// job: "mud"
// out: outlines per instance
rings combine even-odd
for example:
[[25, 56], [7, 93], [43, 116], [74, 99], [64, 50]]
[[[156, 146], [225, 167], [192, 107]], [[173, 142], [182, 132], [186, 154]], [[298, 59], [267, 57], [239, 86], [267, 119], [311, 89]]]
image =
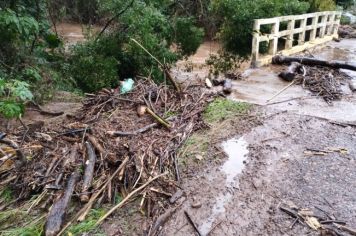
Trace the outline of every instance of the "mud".
[[[356, 172], [356, 130], [355, 126], [336, 126], [334, 122], [347, 122], [356, 124], [356, 100], [346, 83], [342, 88], [347, 95], [340, 101], [335, 102], [332, 107], [319, 98], [310, 98], [310, 94], [299, 86], [293, 86], [275, 99], [281, 103], [266, 106], [267, 100], [288, 84], [280, 80], [277, 75], [283, 67], [269, 66], [258, 69], [250, 69], [245, 72], [242, 80], [234, 82], [234, 92], [229, 98], [256, 104], [257, 113], [264, 118], [263, 123], [246, 131], [247, 126], [242, 119], [237, 127], [230, 127], [236, 134], [219, 145], [227, 157], [223, 158], [216, 153], [215, 157], [219, 162], [210, 162], [186, 177], [181, 185], [186, 195], [183, 204], [161, 231], [159, 235], [195, 235], [194, 230], [187, 220], [183, 212], [188, 211], [202, 235], [319, 235], [320, 232], [312, 230], [307, 226], [298, 223], [294, 225], [294, 219], [280, 210], [279, 206], [283, 203], [309, 209], [326, 219], [331, 217], [345, 221], [349, 227], [356, 228]], [[340, 43], [331, 42], [327, 47], [318, 48], [311, 52], [314, 56], [330, 60], [339, 60], [352, 61], [355, 57], [356, 42], [347, 40]], [[318, 155], [308, 150], [324, 150], [323, 154]], [[191, 206], [198, 201], [203, 207], [196, 209]], [[211, 140], [212, 146], [218, 140]], [[237, 145], [230, 150], [230, 145]], [[289, 100], [302, 97], [309, 98]], [[343, 231], [341, 235], [348, 235]], [[325, 150], [334, 150], [330, 153]]]
[[[356, 193], [355, 154], [356, 129], [349, 127], [345, 128], [331, 124], [327, 121], [316, 118], [301, 116], [289, 112], [281, 113], [275, 110], [278, 114], [267, 119], [264, 124], [243, 135], [243, 139], [248, 143], [249, 152], [245, 168], [237, 175], [238, 181], [232, 181], [230, 186], [225, 185], [230, 175], [222, 173], [220, 166], [197, 174], [194, 179], [186, 179], [183, 188], [186, 192], [187, 199], [181, 210], [177, 212], [171, 220], [164, 228], [161, 235], [193, 235], [193, 230], [182, 213], [183, 209], [189, 211], [204, 236], [214, 229], [209, 235], [304, 235], [308, 233], [315, 235], [319, 234], [301, 225], [297, 225], [292, 229], [288, 228], [294, 221], [278, 209], [279, 204], [285, 202], [292, 202], [298, 206], [312, 209], [315, 213], [324, 214], [316, 208], [320, 208], [339, 219], [343, 219], [352, 225], [356, 225], [356, 220], [353, 216], [356, 212], [356, 201], [354, 197]], [[329, 147], [342, 147], [348, 150], [349, 154], [331, 153], [324, 156], [307, 156], [303, 153], [308, 149], [316, 149], [323, 150]], [[203, 206], [199, 209], [191, 208], [192, 199], [199, 199]], [[270, 117], [272, 112], [268, 111], [265, 116]]]

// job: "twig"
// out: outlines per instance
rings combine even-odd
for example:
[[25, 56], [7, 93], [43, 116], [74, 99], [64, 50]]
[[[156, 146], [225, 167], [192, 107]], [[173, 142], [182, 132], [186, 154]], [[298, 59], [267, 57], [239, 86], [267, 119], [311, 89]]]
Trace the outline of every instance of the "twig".
[[143, 185], [133, 191], [128, 195], [118, 204], [111, 209], [102, 217], [96, 222], [96, 226], [98, 226], [109, 216], [116, 210], [120, 208], [132, 197], [137, 193], [142, 190], [146, 187], [152, 182], [157, 179], [167, 174], [168, 173], [163, 173], [165, 174], [158, 175], [154, 177], [149, 180]]
[[296, 83], [296, 80], [293, 81], [289, 84], [283, 88], [274, 95], [269, 99], [266, 101], [267, 104], [276, 97], [282, 93], [294, 84]]
[[97, 41], [105, 31], [110, 24], [118, 17], [124, 13], [133, 5], [134, 1], [135, 0], [132, 0], [124, 9], [119, 12], [108, 21], [107, 22], [96, 38], [95, 41]]
[[159, 64], [161, 68], [164, 73], [172, 83], [175, 88], [178, 92], [181, 92], [181, 88], [180, 87], [177, 83], [173, 78], [171, 74], [170, 74], [166, 65], [162, 63], [154, 56], [141, 44], [136, 40], [132, 38], [130, 38], [130, 39], [143, 49], [146, 53], [150, 56]]
[[23, 165], [27, 162], [27, 160], [23, 153], [22, 152], [19, 148], [19, 146], [13, 141], [9, 139], [3, 138], [4, 139], [0, 139], [0, 143], [2, 143], [7, 145], [16, 150], [16, 154], [21, 163], [20, 165], [22, 166]]
[[350, 228], [346, 226], [335, 223], [332, 224], [335, 225], [337, 228], [347, 232], [352, 235], [356, 236], [356, 230], [352, 228]]
[[191, 217], [187, 211], [184, 211], [185, 216], [187, 217], [188, 221], [192, 226], [199, 236], [203, 236], [202, 235], [197, 227], [193, 221]]

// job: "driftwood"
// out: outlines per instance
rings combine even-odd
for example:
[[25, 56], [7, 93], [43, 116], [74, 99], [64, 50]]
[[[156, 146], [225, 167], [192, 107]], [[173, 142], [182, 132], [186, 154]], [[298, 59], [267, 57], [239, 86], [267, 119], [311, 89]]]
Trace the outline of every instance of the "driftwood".
[[294, 80], [298, 72], [298, 70], [303, 66], [300, 63], [296, 62], [292, 62], [290, 66], [287, 69], [287, 70], [280, 73], [279, 76], [280, 77], [284, 80], [290, 82]]
[[116, 210], [122, 207], [128, 200], [146, 187], [152, 182], [161, 177], [167, 174], [168, 173], [163, 173], [165, 174], [158, 175], [154, 177], [149, 180], [144, 184], [138, 188], [133, 191], [124, 198], [120, 203], [116, 205], [111, 209], [103, 216], [96, 222], [96, 226], [98, 226], [109, 216]]
[[299, 57], [290, 57], [278, 55], [273, 57], [272, 62], [272, 63], [277, 64], [288, 64], [293, 62], [297, 62], [304, 65], [317, 66], [321, 66], [328, 67], [336, 69], [346, 69], [356, 71], [356, 64], [343, 61], [327, 61], [313, 58]]
[[75, 171], [70, 177], [67, 186], [64, 193], [63, 194], [53, 205], [50, 210], [47, 219], [45, 229], [45, 235], [48, 236], [52, 236], [57, 235], [57, 233], [61, 230], [61, 226], [63, 225], [65, 218], [66, 211], [69, 205], [75, 186], [79, 176], [79, 172]]
[[84, 174], [83, 181], [82, 195], [80, 196], [81, 202], [87, 202], [89, 201], [89, 197], [88, 193], [87, 193], [92, 184], [92, 183], [94, 172], [95, 163], [97, 158], [92, 145], [88, 142], [85, 142], [87, 153], [87, 160], [85, 164], [85, 170]]

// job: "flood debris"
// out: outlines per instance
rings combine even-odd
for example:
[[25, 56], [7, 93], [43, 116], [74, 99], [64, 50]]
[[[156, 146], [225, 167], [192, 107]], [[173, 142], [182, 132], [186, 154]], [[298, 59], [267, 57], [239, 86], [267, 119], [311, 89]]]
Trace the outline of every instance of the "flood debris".
[[[147, 77], [136, 81], [133, 90], [125, 94], [120, 94], [110, 89], [104, 89], [95, 94], [87, 94], [81, 109], [73, 115], [65, 117], [62, 123], [44, 125], [39, 132], [49, 138], [41, 138], [34, 133], [27, 133], [21, 148], [18, 144], [23, 138], [24, 128], [20, 127], [1, 139], [0, 148], [0, 163], [7, 154], [5, 146], [11, 148], [25, 164], [17, 167], [11, 162], [11, 167], [0, 173], [1, 182], [0, 187], [10, 188], [22, 202], [32, 198], [34, 194], [40, 194], [41, 198], [36, 200], [34, 207], [45, 204], [52, 207], [46, 219], [46, 235], [61, 235], [73, 223], [84, 220], [94, 205], [100, 206], [105, 203], [112, 203], [114, 196], [119, 196], [123, 199], [109, 210], [96, 224], [99, 225], [114, 212], [135, 198], [141, 198], [141, 210], [150, 217], [164, 212], [169, 203], [169, 199], [177, 189], [176, 179], [179, 178], [178, 157], [179, 148], [193, 131], [207, 127], [201, 116], [207, 103], [215, 96], [213, 92], [206, 91], [205, 84], [183, 87], [178, 91], [165, 85], [158, 85]], [[69, 205], [75, 207], [74, 214], [66, 215]], [[16, 206], [7, 204], [8, 209]], [[86, 203], [80, 207], [79, 202]]]
[[304, 65], [315, 66], [320, 66], [327, 67], [335, 69], [344, 69], [356, 71], [356, 64], [347, 62], [345, 61], [334, 61], [336, 60], [330, 61], [322, 60], [314, 58], [304, 57], [291, 57], [278, 55], [273, 57], [272, 62], [272, 63], [277, 64], [286, 64], [294, 62], [297, 62]]
[[291, 85], [298, 84], [312, 92], [313, 95], [323, 98], [327, 103], [331, 104], [333, 100], [338, 100], [342, 98], [343, 94], [341, 87], [341, 82], [344, 81], [350, 80], [349, 76], [339, 70], [339, 68], [352, 68], [356, 70], [356, 65], [347, 64], [328, 62], [312, 58], [298, 57], [293, 57], [275, 56], [272, 61], [277, 64], [291, 63], [287, 69], [279, 74], [282, 79], [288, 81], [292, 82], [271, 98], [274, 98], [291, 86]]
[[320, 235], [343, 235], [341, 231], [348, 233], [352, 235], [356, 235], [356, 230], [348, 225], [347, 227], [347, 222], [337, 219], [330, 214], [324, 212], [326, 216], [322, 216], [315, 213], [311, 210], [307, 208], [300, 208], [294, 205], [289, 206], [282, 204], [279, 209], [290, 216], [295, 219], [290, 226], [291, 230], [297, 223], [301, 223], [302, 225], [306, 225], [313, 230], [320, 231]]
[[356, 24], [352, 24], [354, 25], [340, 25], [338, 31], [339, 36], [342, 38], [356, 38]]

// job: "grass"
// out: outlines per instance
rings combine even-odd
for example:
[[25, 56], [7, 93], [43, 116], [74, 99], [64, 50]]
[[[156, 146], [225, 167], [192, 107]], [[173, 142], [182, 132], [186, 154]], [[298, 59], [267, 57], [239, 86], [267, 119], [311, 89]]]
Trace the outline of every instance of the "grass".
[[232, 118], [235, 116], [247, 113], [251, 107], [251, 105], [247, 103], [241, 102], [237, 102], [227, 99], [221, 98], [217, 98], [219, 99], [215, 99], [212, 103], [210, 103], [205, 111], [203, 116], [205, 121], [211, 124], [213, 123]]
[[[91, 209], [86, 219], [86, 220], [83, 221], [77, 224], [73, 225], [67, 230], [67, 234], [64, 235], [81, 235], [81, 234], [90, 232], [96, 229], [95, 225], [98, 220], [106, 213], [105, 209], [99, 208], [97, 209]], [[99, 232], [92, 232], [95, 233], [90, 235], [104, 235]]]
[[0, 200], [5, 201], [3, 202], [9, 203], [13, 198], [12, 190], [10, 188], [6, 187], [0, 191]]
[[230, 131], [233, 132], [231, 128], [231, 120], [236, 119], [236, 117], [241, 117], [241, 115], [248, 113], [252, 106], [247, 103], [233, 101], [228, 99], [218, 98], [208, 105], [206, 109], [203, 114], [204, 121], [210, 125], [210, 129], [206, 130], [202, 130], [195, 133], [189, 137], [181, 148], [179, 152], [180, 157], [180, 162], [185, 165], [188, 160], [198, 156], [199, 155], [205, 157], [209, 152], [210, 146], [220, 138], [227, 135]]

